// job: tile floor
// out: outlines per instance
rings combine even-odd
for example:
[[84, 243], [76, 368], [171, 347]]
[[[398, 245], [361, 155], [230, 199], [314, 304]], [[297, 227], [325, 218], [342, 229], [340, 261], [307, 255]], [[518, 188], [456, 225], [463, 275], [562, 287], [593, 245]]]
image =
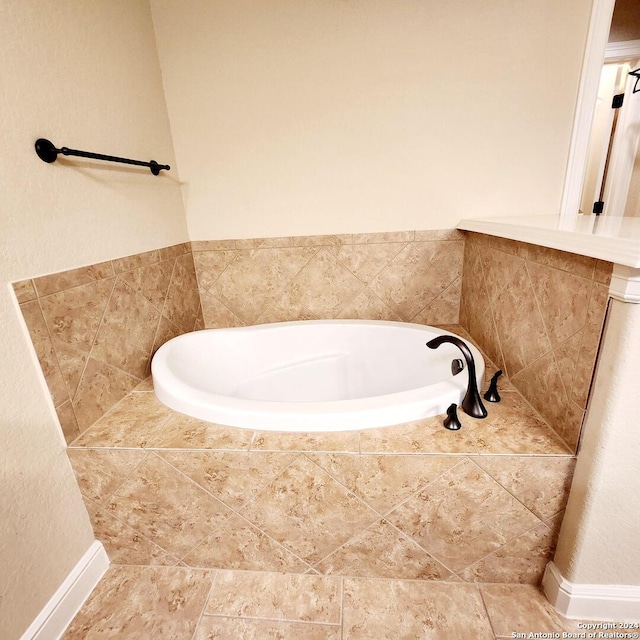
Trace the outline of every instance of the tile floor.
[[579, 633], [578, 622], [564, 619], [553, 610], [537, 587], [530, 585], [470, 584], [408, 580], [392, 580], [229, 570], [205, 570], [177, 567], [112, 566], [108, 571], [65, 634], [63, 640], [123, 639], [134, 640], [494, 640], [543, 634]]
[[552, 555], [575, 462], [572, 452], [506, 380], [501, 383], [502, 403], [491, 406], [487, 420], [463, 419], [463, 429], [455, 433], [443, 429], [440, 417], [380, 429], [326, 434], [255, 432], [201, 422], [169, 410], [155, 399], [149, 379], [78, 437], [68, 451], [97, 536], [106, 548], [113, 565], [71, 625], [65, 638], [161, 638], [200, 640], [230, 638], [331, 639], [418, 638], [485, 639], [516, 637], [513, 633], [576, 630], [575, 624], [559, 619], [537, 589], [544, 567]]

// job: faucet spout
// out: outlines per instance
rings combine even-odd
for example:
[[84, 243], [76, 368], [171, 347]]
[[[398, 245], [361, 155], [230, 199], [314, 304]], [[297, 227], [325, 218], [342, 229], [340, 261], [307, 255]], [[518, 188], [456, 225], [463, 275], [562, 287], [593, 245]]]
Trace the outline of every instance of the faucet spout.
[[445, 343], [451, 343], [460, 349], [467, 365], [468, 379], [467, 391], [461, 404], [462, 409], [469, 415], [473, 417], [482, 419], [487, 417], [487, 411], [478, 392], [475, 363], [473, 355], [463, 340], [455, 336], [444, 334], [433, 339], [426, 343], [429, 348], [434, 349]]

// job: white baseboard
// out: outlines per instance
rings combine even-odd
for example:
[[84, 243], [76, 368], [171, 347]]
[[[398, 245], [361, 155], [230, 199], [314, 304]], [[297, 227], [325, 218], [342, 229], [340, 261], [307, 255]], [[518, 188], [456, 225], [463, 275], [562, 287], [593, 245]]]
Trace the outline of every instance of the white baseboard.
[[545, 594], [549, 601], [562, 616], [571, 619], [590, 620], [618, 622], [640, 622], [640, 586], [626, 585], [614, 585], [580, 584], [572, 583], [564, 578], [557, 567], [553, 562], [549, 562], [546, 567], [542, 583]]
[[105, 550], [101, 542], [95, 540], [32, 623], [22, 636], [20, 640], [59, 640], [74, 617], [80, 609], [108, 568], [109, 560]]

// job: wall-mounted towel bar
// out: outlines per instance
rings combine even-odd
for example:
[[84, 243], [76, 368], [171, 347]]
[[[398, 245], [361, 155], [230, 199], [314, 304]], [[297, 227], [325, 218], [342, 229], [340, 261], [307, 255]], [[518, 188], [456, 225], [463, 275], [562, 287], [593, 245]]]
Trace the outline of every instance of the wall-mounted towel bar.
[[170, 170], [170, 165], [162, 165], [153, 160], [148, 162], [83, 151], [72, 149], [65, 147], [58, 149], [47, 139], [40, 138], [35, 143], [35, 149], [38, 157], [45, 162], [52, 163], [57, 159], [57, 155], [61, 153], [66, 156], [75, 156], [120, 163], [149, 167], [152, 174], [157, 176], [161, 170]]

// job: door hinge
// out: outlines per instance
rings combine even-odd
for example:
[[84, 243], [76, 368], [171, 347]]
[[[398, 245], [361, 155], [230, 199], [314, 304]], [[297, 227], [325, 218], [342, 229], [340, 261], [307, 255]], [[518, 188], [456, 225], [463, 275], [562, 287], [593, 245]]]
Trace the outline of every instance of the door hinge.
[[593, 207], [593, 213], [597, 215], [601, 214], [603, 212], [604, 206], [604, 201], [595, 201]]
[[618, 109], [622, 107], [623, 105], [624, 97], [624, 93], [613, 96], [612, 107], [614, 109]]

